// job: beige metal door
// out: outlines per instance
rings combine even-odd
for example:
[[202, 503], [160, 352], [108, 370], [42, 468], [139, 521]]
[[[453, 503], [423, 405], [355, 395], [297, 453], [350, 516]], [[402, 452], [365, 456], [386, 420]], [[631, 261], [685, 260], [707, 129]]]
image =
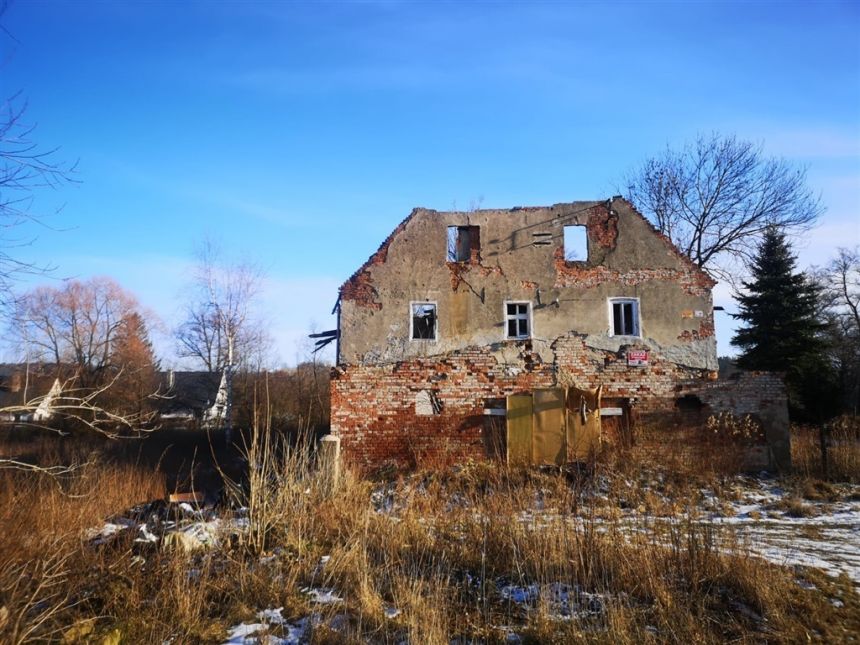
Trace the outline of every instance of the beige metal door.
[[565, 415], [565, 391], [561, 388], [548, 388], [533, 390], [534, 408], [534, 416], [532, 446], [532, 464], [550, 464], [561, 465], [566, 462]]
[[506, 440], [507, 462], [512, 465], [531, 465], [532, 449], [533, 403], [531, 394], [526, 395], [511, 395], [506, 398]]

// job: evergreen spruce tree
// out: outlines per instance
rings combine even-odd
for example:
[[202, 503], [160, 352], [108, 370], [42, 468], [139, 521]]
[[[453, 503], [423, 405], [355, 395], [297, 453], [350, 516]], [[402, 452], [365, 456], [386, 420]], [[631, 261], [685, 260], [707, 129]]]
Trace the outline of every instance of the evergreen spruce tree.
[[784, 372], [792, 417], [805, 420], [820, 420], [827, 416], [835, 399], [833, 367], [827, 361], [826, 344], [823, 334], [827, 324], [818, 318], [819, 290], [803, 273], [796, 271], [796, 260], [784, 235], [779, 229], [773, 227], [767, 230], [752, 262], [750, 281], [742, 283], [746, 292], [738, 297], [739, 313], [734, 316], [744, 322], [730, 342], [742, 351], [736, 362], [741, 369]]

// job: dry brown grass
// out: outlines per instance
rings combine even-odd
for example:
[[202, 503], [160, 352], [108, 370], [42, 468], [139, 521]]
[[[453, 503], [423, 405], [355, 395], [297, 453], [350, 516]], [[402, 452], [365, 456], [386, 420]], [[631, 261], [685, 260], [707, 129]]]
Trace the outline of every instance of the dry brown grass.
[[[283, 607], [286, 618], [297, 619], [316, 612], [320, 617], [310, 636], [316, 643], [448, 643], [453, 638], [501, 644], [512, 626], [525, 642], [798, 642], [812, 638], [837, 643], [860, 631], [860, 603], [851, 583], [806, 573], [818, 589], [808, 591], [796, 583], [797, 573], [749, 556], [730, 538], [694, 521], [700, 486], [707, 475], [684, 469], [669, 471], [633, 453], [605, 457], [581, 474], [512, 470], [494, 464], [470, 463], [453, 469], [415, 473], [376, 484], [346, 472], [335, 492], [315, 468], [312, 451], [263, 441], [250, 445], [248, 481], [231, 489], [237, 503], [248, 507], [249, 530], [211, 550], [188, 554], [157, 546], [135, 544], [131, 533], [99, 547], [81, 539], [82, 532], [134, 503], [165, 495], [164, 481], [150, 471], [96, 461], [63, 482], [64, 492], [52, 481], [29, 472], [0, 474], [0, 519], [9, 532], [1, 543], [0, 604], [8, 613], [4, 624], [0, 617], [0, 643], [62, 636], [95, 642], [118, 629], [124, 642], [221, 642], [230, 626], [267, 607]], [[618, 508], [639, 508], [663, 516], [660, 525], [644, 516], [636, 532], [618, 521]], [[302, 588], [333, 588], [345, 601], [335, 605], [314, 605]], [[564, 585], [579, 615], [559, 617], [559, 585]], [[514, 603], [506, 595], [506, 585], [530, 590], [531, 603]], [[393, 606], [400, 612], [391, 618], [384, 612]]]
[[802, 477], [838, 482], [860, 483], [860, 417], [843, 416], [829, 424], [827, 434], [827, 468], [826, 473], [822, 457], [820, 435], [820, 428], [811, 426], [792, 426], [792, 461], [795, 472]]

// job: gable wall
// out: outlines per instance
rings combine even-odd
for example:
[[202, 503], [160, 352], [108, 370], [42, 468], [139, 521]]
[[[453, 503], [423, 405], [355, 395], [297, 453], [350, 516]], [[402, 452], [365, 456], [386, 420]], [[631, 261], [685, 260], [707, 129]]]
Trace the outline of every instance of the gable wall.
[[[571, 331], [584, 333], [594, 347], [616, 351], [622, 344], [609, 336], [610, 319], [608, 297], [639, 297], [642, 341], [687, 366], [710, 370], [717, 369], [709, 279], [689, 264], [622, 200], [614, 202], [582, 202], [543, 208], [444, 213], [417, 209], [395, 232], [375, 258], [344, 285], [341, 294], [339, 363], [356, 364], [395, 361], [413, 357], [440, 355], [472, 346], [488, 346], [498, 351], [511, 342], [504, 339], [504, 301], [529, 301], [532, 306], [534, 348], [545, 361], [553, 361], [549, 345], [558, 337]], [[447, 226], [468, 225], [480, 227], [480, 255], [468, 263], [446, 263]], [[410, 341], [410, 301], [437, 302], [438, 334], [437, 341]], [[563, 226], [573, 224], [588, 225], [589, 261], [570, 263], [563, 260]], [[549, 246], [533, 246], [534, 233], [551, 233]], [[698, 311], [703, 317], [683, 317]]]

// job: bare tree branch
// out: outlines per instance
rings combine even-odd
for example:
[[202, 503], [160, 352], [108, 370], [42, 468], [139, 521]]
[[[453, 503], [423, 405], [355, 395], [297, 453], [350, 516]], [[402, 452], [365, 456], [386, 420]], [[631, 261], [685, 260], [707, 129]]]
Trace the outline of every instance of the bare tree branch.
[[270, 339], [255, 309], [258, 301], [264, 277], [260, 267], [250, 262], [233, 263], [225, 261], [211, 242], [205, 241], [199, 252], [197, 268], [189, 292], [184, 321], [175, 332], [179, 356], [193, 359], [210, 372], [223, 372], [230, 362], [230, 349], [232, 345], [234, 366], [245, 367], [253, 364], [268, 347]]
[[825, 209], [807, 186], [805, 169], [794, 168], [784, 160], [764, 157], [761, 145], [715, 134], [698, 137], [695, 143], [678, 150], [667, 148], [661, 155], [647, 160], [625, 179], [628, 198], [697, 265], [722, 279], [735, 277], [734, 263], [747, 261], [767, 228], [775, 224], [788, 233], [798, 233], [809, 229]]

